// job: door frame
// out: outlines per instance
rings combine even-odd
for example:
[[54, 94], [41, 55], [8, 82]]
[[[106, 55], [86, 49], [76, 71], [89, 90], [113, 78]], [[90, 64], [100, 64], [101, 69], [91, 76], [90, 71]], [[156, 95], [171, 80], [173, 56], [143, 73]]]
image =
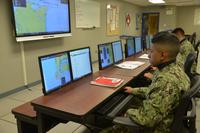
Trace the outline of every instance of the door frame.
[[145, 43], [146, 37], [145, 33], [144, 35], [145, 31], [144, 25], [145, 27], [144, 23], [145, 25], [145, 20], [144, 16], [146, 15], [153, 14], [158, 14], [158, 23], [157, 28], [159, 32], [160, 17], [160, 12], [143, 12], [142, 15], [142, 28], [141, 33], [142, 31], [141, 36], [142, 34], [142, 40], [143, 48], [147, 47], [145, 46], [146, 42]]

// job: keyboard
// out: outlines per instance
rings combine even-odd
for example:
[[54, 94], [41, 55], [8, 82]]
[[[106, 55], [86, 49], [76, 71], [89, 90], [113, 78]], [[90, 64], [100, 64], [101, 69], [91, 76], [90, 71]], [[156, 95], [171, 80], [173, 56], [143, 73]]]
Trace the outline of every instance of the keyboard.
[[116, 105], [117, 106], [122, 100], [126, 98], [127, 94], [123, 93], [119, 93], [119, 94], [113, 97], [101, 107], [97, 110], [97, 113], [102, 115], [106, 115], [107, 114], [111, 111], [112, 111], [113, 107], [114, 109]]

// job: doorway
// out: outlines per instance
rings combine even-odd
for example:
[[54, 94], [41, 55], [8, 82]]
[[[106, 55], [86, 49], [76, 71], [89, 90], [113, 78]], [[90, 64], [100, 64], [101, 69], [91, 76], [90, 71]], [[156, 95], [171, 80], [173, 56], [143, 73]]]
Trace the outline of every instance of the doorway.
[[142, 34], [143, 48], [145, 49], [149, 49], [151, 44], [151, 40], [152, 36], [156, 34], [157, 32], [158, 34], [159, 28], [159, 16], [160, 14], [156, 12], [157, 13], [143, 13], [142, 16]]

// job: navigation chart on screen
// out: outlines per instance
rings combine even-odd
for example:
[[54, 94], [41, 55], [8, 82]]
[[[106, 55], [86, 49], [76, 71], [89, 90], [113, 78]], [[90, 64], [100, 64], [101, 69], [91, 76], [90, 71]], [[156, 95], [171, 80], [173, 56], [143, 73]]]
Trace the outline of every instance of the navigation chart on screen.
[[109, 44], [101, 45], [99, 47], [100, 57], [101, 63], [101, 67], [104, 68], [112, 64], [113, 64], [113, 55], [112, 46], [109, 42]]
[[39, 33], [43, 33], [54, 32], [52, 33], [61, 32], [65, 32], [70, 30], [69, 23], [69, 5], [68, 0], [13, 0], [13, 3], [15, 18], [16, 27], [17, 35], [32, 34]]
[[47, 57], [42, 59], [42, 67], [43, 71], [44, 79], [46, 90], [47, 91], [49, 91], [57, 87], [64, 85], [69, 82], [71, 81], [70, 71], [69, 64], [68, 55], [66, 54], [62, 54], [60, 55], [56, 55], [56, 58], [55, 56]]

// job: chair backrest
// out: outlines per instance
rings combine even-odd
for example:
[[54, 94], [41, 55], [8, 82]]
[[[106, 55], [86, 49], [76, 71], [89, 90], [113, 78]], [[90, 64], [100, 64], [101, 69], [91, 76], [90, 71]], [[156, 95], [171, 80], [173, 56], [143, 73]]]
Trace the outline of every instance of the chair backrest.
[[[198, 59], [199, 53], [200, 40], [199, 40], [195, 46], [195, 50], [197, 53], [197, 57]], [[196, 60], [197, 63], [197, 59]]]
[[183, 95], [180, 100], [179, 104], [176, 108], [175, 110], [174, 119], [171, 129], [171, 133], [181, 133], [184, 128], [184, 118], [186, 114], [187, 116], [187, 111], [189, 110], [192, 97], [194, 97], [200, 90], [200, 75], [195, 75], [191, 80], [191, 89], [183, 94]]
[[195, 46], [195, 51], [196, 51], [200, 50], [198, 49], [200, 45], [200, 39]]
[[194, 32], [189, 38], [189, 40], [193, 46], [196, 44], [196, 32]]
[[191, 78], [192, 76], [192, 69], [191, 71], [193, 63], [195, 62], [197, 57], [196, 58], [196, 53], [190, 53], [187, 57], [185, 62], [184, 65], [184, 70], [185, 72], [188, 76], [189, 77]]
[[185, 38], [188, 40], [189, 40], [191, 35], [187, 34], [185, 34]]

